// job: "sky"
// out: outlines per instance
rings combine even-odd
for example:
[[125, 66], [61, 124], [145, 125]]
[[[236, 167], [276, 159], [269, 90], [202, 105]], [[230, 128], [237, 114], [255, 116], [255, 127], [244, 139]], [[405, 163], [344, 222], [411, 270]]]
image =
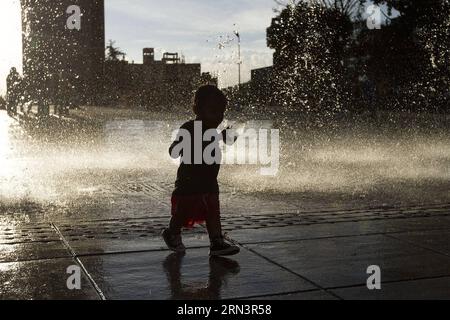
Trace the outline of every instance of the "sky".
[[241, 36], [242, 74], [243, 81], [250, 80], [250, 69], [272, 65], [272, 51], [266, 47], [266, 30], [275, 14], [273, 10], [276, 6], [274, 0], [166, 0], [106, 0], [106, 39], [116, 40], [116, 45], [128, 54], [128, 61], [142, 62], [142, 47], [154, 47], [156, 51], [156, 58], [160, 59], [163, 52], [178, 52], [184, 55], [187, 63], [202, 63], [202, 71], [208, 71], [218, 74], [221, 86], [236, 84], [238, 80], [238, 52], [237, 39], [232, 31], [238, 30]]
[[[242, 76], [243, 81], [249, 81], [251, 69], [272, 65], [272, 51], [266, 45], [266, 30], [275, 14], [273, 10], [277, 6], [274, 0], [120, 0], [105, 0], [106, 30], [106, 40], [113, 39], [121, 50], [127, 53], [127, 60], [142, 63], [142, 47], [152, 47], [156, 48], [156, 58], [160, 60], [163, 52], [178, 52], [184, 55], [187, 63], [202, 63], [202, 72], [212, 72], [218, 76], [221, 87], [237, 84], [238, 78], [238, 53], [237, 39], [233, 31], [238, 30], [241, 36]], [[21, 70], [21, 32], [19, 0], [0, 0], [0, 43], [4, 44], [0, 52], [0, 95], [5, 93], [5, 78], [10, 68], [14, 66]]]

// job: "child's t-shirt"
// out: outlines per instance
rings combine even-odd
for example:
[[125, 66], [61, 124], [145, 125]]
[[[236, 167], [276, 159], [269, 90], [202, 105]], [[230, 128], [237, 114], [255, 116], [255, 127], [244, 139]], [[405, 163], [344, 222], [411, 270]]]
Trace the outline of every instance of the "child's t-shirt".
[[[192, 120], [182, 125], [180, 129], [187, 130], [190, 134], [191, 139], [190, 140], [191, 158], [187, 160], [187, 155], [182, 153], [174, 156], [181, 156], [181, 163], [177, 173], [177, 179], [175, 185], [174, 195], [217, 194], [219, 193], [219, 187], [217, 179], [220, 169], [220, 160], [212, 164], [206, 164], [202, 156], [202, 164], [194, 164], [194, 141], [197, 139], [202, 142], [202, 155], [205, 150], [205, 148], [213, 143], [220, 143], [217, 141], [203, 141], [203, 135], [207, 129], [202, 126], [202, 137], [195, 137], [195, 122], [202, 123], [198, 120]], [[172, 151], [177, 145], [183, 141], [183, 138], [179, 135], [171, 146], [169, 151], [172, 156]], [[221, 159], [221, 154], [213, 154], [216, 159]], [[219, 148], [215, 149], [220, 152]]]

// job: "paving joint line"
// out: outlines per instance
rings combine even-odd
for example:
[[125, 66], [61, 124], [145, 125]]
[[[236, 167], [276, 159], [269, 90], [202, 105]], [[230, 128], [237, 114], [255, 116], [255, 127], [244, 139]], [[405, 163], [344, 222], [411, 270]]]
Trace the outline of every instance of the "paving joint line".
[[71, 254], [73, 258], [80, 266], [86, 276], [91, 284], [94, 288], [101, 300], [106, 300], [106, 296], [103, 293], [101, 289], [93, 278], [90, 274], [87, 269], [77, 255], [57, 226], [53, 223], [51, 223], [51, 225], [59, 236], [60, 236], [61, 240], [64, 244]]
[[251, 299], [266, 298], [264, 297], [280, 296], [296, 294], [308, 293], [315, 292], [323, 292], [323, 290], [313, 289], [309, 289], [311, 290], [302, 290], [290, 291], [286, 292], [269, 294], [259, 295], [255, 295], [239, 297], [231, 298], [233, 299], [240, 300]]

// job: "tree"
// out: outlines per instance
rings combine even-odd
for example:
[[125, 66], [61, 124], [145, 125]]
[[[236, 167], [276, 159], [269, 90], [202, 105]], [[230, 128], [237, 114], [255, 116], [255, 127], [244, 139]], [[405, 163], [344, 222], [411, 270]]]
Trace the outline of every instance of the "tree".
[[121, 51], [119, 47], [115, 47], [115, 41], [111, 40], [109, 40], [108, 44], [106, 47], [107, 54], [106, 55], [106, 60], [109, 61], [119, 61], [119, 57], [122, 57], [123, 60], [126, 54], [125, 53]]
[[[293, 0], [289, 1], [275, 0], [281, 7], [268, 30], [267, 35], [268, 46], [274, 50], [274, 83], [276, 99], [287, 107], [320, 115], [335, 113], [343, 108], [354, 109], [373, 107], [393, 110], [428, 111], [450, 111], [450, 0], [374, 0], [374, 4], [387, 6], [389, 16], [388, 23], [382, 26], [381, 30], [369, 30], [360, 14], [362, 6], [368, 1], [360, 0]], [[390, 17], [393, 10], [398, 11], [398, 16]]]
[[[334, 10], [346, 16], [351, 17], [356, 15], [360, 9], [360, 7], [367, 1], [363, 0], [309, 0], [310, 3]], [[295, 6], [304, 1], [301, 0], [274, 0], [277, 5], [284, 9], [290, 6]], [[280, 13], [281, 11], [275, 8], [276, 13]]]
[[311, 1], [330, 9], [332, 9], [350, 18], [351, 17], [357, 14], [360, 8], [366, 1], [364, 0], [311, 0]]
[[288, 4], [272, 22], [267, 31], [267, 38], [268, 46], [275, 50], [274, 56], [275, 82], [277, 100], [288, 108], [310, 113], [321, 117], [341, 111], [348, 98], [347, 94], [345, 76], [345, 54], [353, 27], [349, 16], [344, 14], [337, 9], [316, 2], [296, 1], [295, 4]]
[[449, 89], [450, 85], [450, 68], [449, 64], [450, 52], [450, 0], [375, 0], [374, 3], [387, 5], [390, 10], [394, 9], [398, 11], [399, 15], [381, 34], [370, 49], [371, 53], [370, 67], [378, 73], [382, 72], [389, 81], [393, 89], [391, 100], [399, 102], [397, 106], [402, 109], [448, 111], [450, 103]]

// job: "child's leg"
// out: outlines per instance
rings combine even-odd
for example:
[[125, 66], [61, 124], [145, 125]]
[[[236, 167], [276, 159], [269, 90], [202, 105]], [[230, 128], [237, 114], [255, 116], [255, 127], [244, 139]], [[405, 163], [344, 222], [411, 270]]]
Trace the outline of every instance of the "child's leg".
[[222, 238], [222, 228], [221, 224], [220, 215], [218, 214], [209, 214], [206, 220], [206, 224], [210, 240], [215, 240], [221, 238]]
[[172, 197], [172, 216], [169, 225], [169, 229], [171, 234], [174, 235], [180, 235], [181, 233], [182, 228], [183, 228], [186, 221], [184, 205], [182, 204], [184, 203], [183, 199], [180, 199], [176, 197]]
[[173, 215], [170, 221], [169, 226], [170, 233], [173, 235], [180, 235], [185, 222], [186, 221], [184, 216], [182, 212], [178, 212], [174, 215]]
[[238, 254], [240, 250], [237, 246], [228, 244], [224, 239], [222, 232], [221, 218], [220, 209], [219, 198], [219, 194], [215, 195], [210, 195], [207, 197], [207, 207], [208, 211], [206, 217], [206, 222], [209, 235], [211, 241], [211, 245], [209, 255], [212, 256], [225, 256]]
[[185, 253], [186, 249], [182, 241], [181, 234], [181, 230], [183, 226], [184, 218], [184, 213], [182, 209], [179, 205], [180, 202], [178, 198], [174, 197], [172, 199], [172, 216], [171, 220], [169, 224], [169, 228], [163, 230], [161, 235], [169, 249], [178, 253]]
[[222, 229], [220, 211], [219, 195], [214, 194], [204, 197], [207, 205], [208, 212], [206, 216], [206, 224], [210, 240], [214, 240], [222, 238]]

